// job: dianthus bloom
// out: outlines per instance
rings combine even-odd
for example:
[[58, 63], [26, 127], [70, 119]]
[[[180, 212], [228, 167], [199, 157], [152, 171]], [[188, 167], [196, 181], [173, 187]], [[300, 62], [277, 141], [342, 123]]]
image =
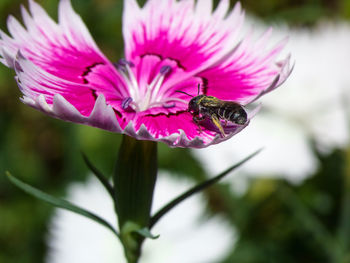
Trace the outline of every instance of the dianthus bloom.
[[23, 95], [21, 99], [24, 103], [54, 117], [64, 120], [88, 125], [119, 133], [124, 133], [137, 139], [159, 141], [164, 142], [173, 147], [187, 147], [200, 148], [226, 140], [244, 128], [249, 122], [250, 114], [246, 123], [242, 125], [222, 121], [226, 136], [222, 136], [214, 125], [197, 125], [188, 109], [188, 103], [191, 98], [181, 91], [197, 97], [199, 84], [201, 94], [217, 97], [221, 100], [232, 101], [246, 105], [282, 84], [291, 72], [289, 57], [279, 62], [275, 60], [287, 41], [283, 41], [268, 51], [265, 47], [271, 31], [270, 29], [254, 43], [249, 35], [242, 39], [238, 36], [244, 19], [244, 14], [239, 3], [230, 11], [229, 0], [221, 0], [213, 12], [211, 0], [187, 0], [182, 1], [170, 0], [149, 0], [141, 9], [135, 0], [124, 0], [123, 31], [125, 50], [125, 58], [116, 63], [110, 62], [98, 48], [81, 19], [74, 11], [69, 0], [60, 0], [58, 23], [52, 20], [44, 10], [34, 1], [29, 0], [29, 12], [22, 6], [22, 16], [25, 28], [12, 15], [8, 19], [8, 29], [11, 37], [0, 31], [0, 61], [5, 65], [15, 69], [17, 83]]

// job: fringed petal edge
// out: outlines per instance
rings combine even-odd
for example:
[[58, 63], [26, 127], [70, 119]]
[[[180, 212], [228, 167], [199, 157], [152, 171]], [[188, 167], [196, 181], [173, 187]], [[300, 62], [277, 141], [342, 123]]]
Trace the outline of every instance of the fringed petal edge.
[[[139, 140], [148, 140], [162, 142], [171, 147], [196, 148], [204, 148], [224, 141], [229, 139], [242, 130], [250, 123], [238, 127], [224, 137], [221, 137], [220, 134], [216, 134], [210, 141], [204, 141], [200, 135], [190, 140], [187, 137], [183, 130], [179, 130], [179, 133], [174, 133], [165, 137], [156, 138], [150, 133], [145, 125], [141, 125], [139, 129], [135, 130], [132, 120], [123, 130], [120, 126], [112, 107], [106, 103], [106, 101], [103, 95], [98, 96], [97, 100], [91, 113], [88, 117], [84, 116], [71, 104], [62, 96], [59, 94], [54, 94], [53, 104], [51, 105], [46, 102], [45, 96], [42, 94], [34, 99], [24, 96], [20, 99], [23, 103], [44, 113], [52, 117], [70, 122], [87, 125], [116, 133], [123, 133]], [[255, 115], [258, 109], [254, 109], [249, 115], [249, 119]]]

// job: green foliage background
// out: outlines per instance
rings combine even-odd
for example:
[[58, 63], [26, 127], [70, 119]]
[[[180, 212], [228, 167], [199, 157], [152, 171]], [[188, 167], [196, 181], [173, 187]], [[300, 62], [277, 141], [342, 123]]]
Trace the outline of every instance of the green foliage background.
[[[314, 147], [314, 152], [321, 164], [319, 170], [311, 177], [298, 186], [292, 185], [281, 179], [257, 179], [252, 181], [246, 194], [242, 196], [232, 192], [227, 185], [222, 184], [212, 187], [205, 192], [209, 213], [220, 213], [229, 220], [240, 235], [237, 245], [229, 255], [223, 256], [222, 262], [238, 262], [242, 263], [275, 262], [350, 262], [350, 157], [349, 150], [337, 150], [324, 157]], [[66, 187], [71, 182], [84, 180], [88, 171], [81, 158], [80, 151], [84, 151], [105, 174], [111, 174], [121, 136], [93, 128], [64, 122], [50, 118], [26, 106], [19, 102], [20, 93], [13, 80], [14, 72], [0, 65], [0, 262], [43, 263], [47, 247], [45, 236], [47, 232], [47, 224], [53, 209], [47, 205], [30, 197], [14, 187], [5, 179], [6, 169], [26, 182], [57, 196], [64, 196]], [[286, 22], [296, 27], [312, 27], [317, 21], [326, 17], [333, 19], [350, 19], [350, 0], [247, 0], [242, 3], [246, 10], [272, 23]], [[122, 0], [72, 0], [75, 9], [82, 17], [100, 47], [113, 62], [123, 56], [123, 42], [121, 34], [121, 22]], [[159, 145], [160, 167], [189, 177], [194, 181], [201, 181], [208, 176], [187, 149], [170, 149], [164, 145]], [[0, 0], [0, 28], [5, 29], [8, 13], [19, 17], [19, 4], [28, 4], [18, 0]], [[38, 1], [56, 19], [57, 0]]]

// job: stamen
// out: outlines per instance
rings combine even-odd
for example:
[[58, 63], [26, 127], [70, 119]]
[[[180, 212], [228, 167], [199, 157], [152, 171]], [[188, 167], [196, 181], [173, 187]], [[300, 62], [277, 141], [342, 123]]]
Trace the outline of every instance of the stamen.
[[125, 58], [121, 58], [117, 63], [113, 63], [113, 64], [117, 64], [117, 65], [125, 67], [127, 66], [134, 67], [134, 64], [130, 61], [126, 60]]
[[[167, 98], [167, 99], [157, 102], [153, 102], [148, 105], [150, 107], [148, 108], [155, 107], [160, 107], [169, 108], [174, 107], [176, 106], [175, 102], [180, 102], [180, 104], [182, 104], [187, 105], [184, 107], [187, 107], [188, 103], [187, 101], [177, 98]], [[171, 105], [174, 104], [174, 106]], [[174, 103], [171, 103], [172, 102]]]
[[132, 109], [136, 111], [143, 111], [153, 107], [157, 107], [172, 108], [177, 105], [176, 101], [186, 107], [188, 103], [184, 100], [177, 98], [163, 98], [159, 94], [165, 78], [172, 71], [172, 67], [169, 65], [164, 65], [159, 69], [159, 73], [155, 76], [151, 83], [146, 85], [143, 95], [140, 94], [141, 90], [134, 74], [131, 68], [135, 64], [125, 59], [120, 59], [119, 61], [113, 64], [120, 74], [129, 88], [129, 96], [124, 98], [121, 102], [121, 106], [124, 110], [128, 109]]
[[134, 65], [131, 61], [127, 61], [127, 60], [123, 58], [118, 61], [119, 62], [114, 62], [112, 63], [117, 70], [126, 73], [128, 72], [127, 68], [130, 67], [134, 67]]
[[160, 74], [165, 75], [166, 75], [171, 72], [172, 69], [171, 66], [167, 65], [165, 65], [161, 67], [160, 70]]
[[123, 99], [121, 105], [124, 110], [128, 108], [130, 104], [133, 100], [131, 97], [127, 97]]
[[112, 63], [113, 65], [118, 71], [121, 70], [120, 64], [118, 62], [114, 62]]
[[134, 67], [134, 65], [132, 62], [123, 58], [118, 61], [119, 62], [112, 63], [123, 78], [129, 88], [129, 93], [133, 99], [137, 101], [139, 97], [140, 97], [138, 84], [134, 75], [130, 67]]
[[143, 98], [140, 102], [140, 106], [141, 110], [145, 110], [150, 106], [151, 96], [151, 90], [150, 86], [147, 85], [146, 90], [147, 88], [146, 93]]
[[158, 94], [161, 86], [163, 83], [165, 76], [170, 73], [172, 69], [171, 66], [167, 65], [161, 66], [159, 74], [155, 77], [150, 86], [151, 90], [152, 90], [151, 101], [154, 101], [159, 102], [161, 99]]
[[162, 107], [163, 106], [165, 108], [172, 108], [176, 106], [175, 102], [171, 103], [163, 103]]
[[159, 96], [157, 96], [164, 79], [164, 75], [160, 74], [158, 74], [155, 78], [150, 85], [150, 89], [152, 94], [151, 95], [151, 100], [158, 101], [157, 98]]
[[134, 74], [131, 69], [134, 65], [132, 62], [127, 62], [127, 64], [125, 65], [128, 75], [129, 79], [132, 84], [132, 85], [134, 92], [133, 92], [135, 96], [134, 97], [135, 100], [138, 100], [140, 97], [138, 82], [137, 81]]
[[164, 100], [164, 103], [166, 103], [170, 101], [177, 101], [186, 105], [188, 104], [188, 101], [178, 98], [170, 97], [171, 98], [166, 98], [168, 99]]

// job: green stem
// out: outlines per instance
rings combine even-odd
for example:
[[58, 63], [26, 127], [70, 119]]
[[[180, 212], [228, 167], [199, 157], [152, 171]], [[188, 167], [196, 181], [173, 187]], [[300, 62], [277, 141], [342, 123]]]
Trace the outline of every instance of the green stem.
[[150, 141], [139, 141], [124, 134], [122, 143], [119, 152], [114, 174], [115, 208], [118, 218], [121, 238], [124, 248], [125, 254], [129, 263], [137, 263], [141, 254], [141, 248], [144, 238], [136, 232], [149, 225], [153, 195], [157, 174], [157, 143]]

